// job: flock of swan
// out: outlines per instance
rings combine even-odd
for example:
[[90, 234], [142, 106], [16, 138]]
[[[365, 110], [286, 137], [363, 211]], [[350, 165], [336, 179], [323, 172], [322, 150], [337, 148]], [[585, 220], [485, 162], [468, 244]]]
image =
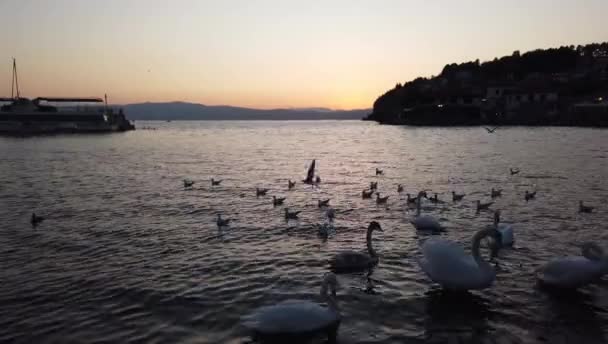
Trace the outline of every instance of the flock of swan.
[[[379, 264], [379, 256], [372, 246], [372, 236], [375, 231], [383, 232], [381, 225], [375, 221], [371, 221], [366, 232], [366, 252], [352, 251], [339, 252], [329, 259], [329, 272], [324, 274], [321, 284], [320, 295], [327, 306], [308, 300], [289, 300], [273, 305], [260, 307], [252, 313], [242, 317], [242, 324], [252, 332], [252, 336], [256, 341], [284, 343], [291, 339], [299, 339], [321, 335], [327, 336], [330, 342], [335, 342], [341, 318], [336, 296], [339, 285], [336, 274], [367, 271]], [[500, 223], [501, 210], [494, 210], [493, 223], [473, 234], [469, 253], [458, 243], [436, 236], [431, 236], [421, 246], [422, 257], [417, 261], [420, 268], [430, 279], [446, 290], [456, 292], [485, 289], [492, 286], [497, 275], [493, 263], [501, 249], [513, 245], [515, 238], [513, 225]], [[538, 270], [537, 276], [539, 284], [544, 287], [564, 289], [576, 289], [596, 281], [608, 272], [608, 257], [600, 247], [593, 243], [584, 243], [581, 248], [581, 256], [569, 256], [553, 259]], [[423, 198], [435, 204], [446, 202], [439, 200], [437, 194], [429, 198], [425, 190], [413, 197], [407, 193], [407, 203], [416, 206], [416, 213], [409, 221], [416, 231], [437, 234], [446, 230], [432, 215], [421, 214]], [[372, 182], [361, 194], [362, 199], [369, 199], [376, 193], [376, 204], [385, 204], [389, 196], [381, 197], [377, 191], [379, 182]], [[319, 227], [319, 235], [326, 237], [333, 228], [331, 224], [335, 216], [333, 209], [327, 208], [326, 215], [329, 222]], [[480, 253], [481, 243], [486, 237], [490, 242], [490, 259], [484, 259]], [[285, 219], [297, 219], [300, 212], [284, 208]], [[223, 219], [218, 213], [216, 223], [219, 228], [230, 225], [230, 219]], [[476, 201], [476, 211], [488, 210], [493, 202], [483, 203]], [[586, 205], [579, 201], [579, 212], [586, 213], [593, 212], [594, 208]], [[535, 199], [536, 191], [525, 191], [524, 200], [529, 201]], [[452, 202], [460, 202], [466, 196], [452, 191]], [[282, 205], [286, 198], [273, 196], [272, 201], [274, 206]], [[256, 188], [256, 197], [267, 195], [269, 190]], [[491, 189], [491, 198], [501, 197], [502, 190]], [[329, 207], [329, 200], [318, 200], [318, 208]], [[192, 187], [194, 181], [184, 180], [184, 188]], [[220, 185], [221, 180], [211, 179], [212, 186]], [[292, 190], [296, 183], [288, 180], [288, 190]], [[520, 173], [518, 169], [510, 169], [511, 176]], [[404, 189], [400, 183], [396, 191], [401, 194]], [[383, 175], [383, 171], [376, 168], [376, 176]], [[311, 185], [320, 182], [318, 177]]]

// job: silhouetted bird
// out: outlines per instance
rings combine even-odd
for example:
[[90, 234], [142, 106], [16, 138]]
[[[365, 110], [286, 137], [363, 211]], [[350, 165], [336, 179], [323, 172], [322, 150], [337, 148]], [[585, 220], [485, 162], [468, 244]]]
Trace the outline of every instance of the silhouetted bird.
[[288, 190], [290, 190], [294, 188], [296, 184], [296, 182], [292, 182], [291, 180], [288, 180]]
[[220, 214], [217, 214], [217, 218], [216, 223], [218, 227], [219, 228], [223, 227], [228, 226], [231, 220], [229, 219], [222, 219]]
[[586, 206], [584, 205], [582, 200], [580, 201], [579, 202], [579, 212], [584, 213], [591, 213], [593, 211], [594, 207], [590, 206]]
[[487, 127], [483, 127], [487, 130], [488, 133], [494, 133], [498, 127], [491, 128]]
[[267, 189], [261, 189], [256, 187], [256, 197], [263, 196], [265, 196], [269, 190]]
[[501, 197], [502, 195], [502, 189], [496, 189], [492, 188], [491, 191], [491, 198]]
[[275, 206], [282, 205], [284, 202], [286, 198], [285, 197], [281, 198], [277, 198], [277, 197], [273, 195], [273, 206]]
[[459, 201], [463, 199], [465, 195], [466, 194], [457, 194], [456, 192], [452, 191], [452, 197], [453, 201]]
[[532, 192], [528, 192], [526, 189], [525, 194], [525, 200], [528, 201], [535, 198], [536, 194], [536, 191]]
[[404, 191], [404, 189], [402, 185], [400, 184], [398, 184], [397, 188], [397, 192], [400, 193]]
[[325, 199], [327, 200], [318, 200], [318, 206], [319, 208], [328, 206], [330, 201], [330, 199]]
[[376, 202], [378, 204], [383, 204], [387, 203], [389, 196], [381, 197], [380, 198], [380, 193], [377, 192], [376, 195], [377, 195]]
[[190, 180], [185, 179], [183, 180], [184, 186], [184, 188], [187, 188], [192, 187], [195, 182]]
[[495, 202], [481, 203], [480, 200], [477, 200], [476, 203], [476, 210], [478, 211], [482, 210], [486, 210], [490, 208], [490, 206]]
[[211, 185], [213, 186], [217, 186], [221, 184], [220, 183], [223, 181], [221, 180], [214, 180], [212, 177], [211, 181]]
[[517, 168], [513, 169], [514, 168], [510, 168], [510, 174], [513, 175], [517, 174], [521, 171]]
[[363, 199], [367, 199], [372, 198], [373, 192], [374, 194], [374, 190], [363, 190], [362, 193], [362, 197]]
[[375, 171], [376, 177], [377, 175], [381, 175], [383, 174], [383, 170], [376, 168]]
[[289, 208], [284, 208], [285, 215], [285, 219], [298, 219], [298, 216], [301, 211], [291, 212], [290, 213]]
[[46, 218], [39, 216], [38, 216], [34, 213], [32, 213], [31, 219], [31, 223], [33, 227], [34, 227], [41, 223]]

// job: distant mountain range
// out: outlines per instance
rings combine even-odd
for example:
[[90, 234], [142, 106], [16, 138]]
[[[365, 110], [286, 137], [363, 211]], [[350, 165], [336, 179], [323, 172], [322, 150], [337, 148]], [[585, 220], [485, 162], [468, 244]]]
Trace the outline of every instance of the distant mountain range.
[[132, 120], [331, 120], [346, 120], [361, 119], [370, 113], [372, 109], [348, 110], [335, 110], [324, 108], [303, 108], [271, 109], [267, 110], [228, 106], [207, 106], [202, 104], [182, 102], [177, 102], [155, 103], [148, 102], [118, 106], [124, 110], [127, 117]]

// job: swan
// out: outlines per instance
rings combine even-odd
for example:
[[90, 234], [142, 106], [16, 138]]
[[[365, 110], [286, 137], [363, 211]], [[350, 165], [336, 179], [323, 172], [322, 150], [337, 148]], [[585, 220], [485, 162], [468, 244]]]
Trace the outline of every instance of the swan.
[[30, 220], [33, 227], [34, 227], [41, 223], [45, 218], [41, 216], [38, 216], [34, 213], [32, 213], [31, 220]]
[[294, 188], [296, 184], [296, 182], [292, 182], [291, 180], [288, 180], [288, 190], [290, 190]]
[[383, 170], [376, 168], [375, 174], [377, 175], [375, 176], [381, 175], [383, 174]]
[[496, 209], [494, 216], [494, 226], [500, 234], [500, 243], [502, 247], [508, 246], [512, 246], [514, 242], [514, 234], [512, 225], [500, 223], [500, 217], [501, 211]]
[[269, 190], [267, 189], [260, 189], [256, 187], [256, 197], [263, 196], [265, 196]]
[[444, 229], [437, 220], [433, 217], [429, 215], [421, 215], [421, 197], [419, 196], [416, 204], [417, 208], [416, 215], [409, 222], [414, 226], [416, 230], [420, 230], [441, 231]]
[[545, 286], [569, 289], [575, 289], [586, 285], [593, 282], [608, 272], [608, 260], [602, 248], [593, 243], [589, 242], [582, 245], [581, 250], [582, 256], [570, 256], [558, 258], [551, 261], [541, 268], [537, 277], [541, 285]]
[[219, 186], [222, 181], [223, 180], [214, 180], [212, 177], [211, 181], [211, 185], [214, 186]]
[[496, 189], [492, 188], [491, 191], [491, 198], [501, 197], [502, 195], [502, 189]]
[[216, 222], [217, 226], [221, 228], [222, 227], [228, 226], [231, 220], [229, 219], [223, 219], [221, 218], [221, 214], [217, 214], [217, 218]]
[[373, 188], [372, 190], [366, 191], [368, 190], [363, 190], [362, 193], [362, 197], [363, 199], [367, 199], [372, 198], [372, 196], [374, 192]]
[[285, 219], [287, 220], [290, 219], [298, 219], [298, 216], [301, 211], [291, 212], [290, 213], [289, 208], [284, 208], [285, 215]]
[[336, 291], [339, 286], [335, 274], [327, 273], [323, 278], [320, 291], [320, 296], [327, 303], [328, 307], [322, 306], [318, 303], [306, 300], [287, 300], [274, 305], [260, 307], [250, 314], [240, 318], [243, 326], [252, 332], [252, 336], [255, 341], [264, 342], [287, 343], [294, 339], [300, 340], [309, 337], [315, 337], [321, 334], [326, 334], [330, 343], [335, 343], [341, 318], [336, 298]]
[[400, 193], [404, 191], [404, 189], [402, 185], [400, 184], [398, 184], [397, 188], [397, 192]]
[[526, 189], [525, 194], [525, 200], [528, 201], [535, 198], [536, 194], [536, 191], [532, 192], [528, 192]]
[[330, 199], [325, 199], [327, 200], [318, 200], [318, 206], [319, 208], [324, 207], [330, 206], [329, 205]]
[[510, 168], [510, 174], [513, 175], [517, 174], [521, 171], [517, 168], [513, 169], [514, 168]]
[[183, 180], [184, 186], [184, 188], [187, 188], [192, 187], [195, 182], [190, 180], [185, 179]]
[[376, 192], [376, 203], [379, 204], [386, 204], [390, 196], [380, 197], [380, 193]]
[[[495, 271], [491, 264], [481, 258], [479, 250], [481, 240], [486, 237], [492, 236], [496, 239], [497, 233], [493, 227], [489, 227], [479, 231], [473, 236], [471, 250], [471, 254], [466, 254], [464, 250], [461, 246], [454, 242], [438, 238], [430, 238], [426, 240], [422, 247], [423, 258], [418, 260], [419, 266], [427, 275], [430, 279], [439, 284], [445, 289], [456, 291], [463, 291], [475, 289], [484, 289], [491, 286], [495, 278]], [[494, 247], [493, 257], [495, 254], [499, 247]]]
[[277, 197], [273, 195], [273, 206], [275, 206], [282, 205], [284, 202], [286, 198], [285, 197], [279, 198], [277, 198]]
[[591, 213], [593, 211], [594, 207], [590, 206], [586, 206], [584, 205], [582, 200], [580, 200], [579, 203], [579, 212], [584, 213]]
[[479, 213], [480, 210], [486, 210], [490, 208], [490, 206], [495, 202], [481, 203], [480, 200], [477, 200], [476, 203], [476, 209]]
[[369, 225], [366, 234], [366, 240], [368, 253], [365, 253], [353, 251], [344, 251], [337, 254], [329, 260], [330, 269], [336, 272], [353, 272], [366, 270], [374, 266], [378, 263], [378, 256], [372, 245], [372, 232], [377, 231], [384, 232], [378, 222], [372, 221]]
[[457, 201], [459, 201], [463, 199], [465, 195], [466, 194], [457, 194], [456, 192], [452, 191], [452, 198], [454, 202]]

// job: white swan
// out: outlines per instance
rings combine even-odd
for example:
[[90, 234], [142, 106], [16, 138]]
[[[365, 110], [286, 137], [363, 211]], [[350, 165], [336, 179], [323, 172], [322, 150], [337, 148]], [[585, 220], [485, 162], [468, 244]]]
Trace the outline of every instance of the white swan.
[[335, 342], [341, 318], [338, 306], [335, 298], [338, 285], [336, 276], [332, 273], [327, 273], [322, 282], [320, 293], [321, 297], [327, 302], [328, 307], [322, 306], [318, 303], [306, 300], [287, 300], [275, 305], [261, 307], [249, 315], [241, 317], [242, 325], [252, 331], [252, 336], [255, 341], [266, 342], [288, 343], [290, 338], [315, 337], [322, 333], [327, 335], [329, 342]]
[[[495, 271], [491, 264], [480, 257], [479, 249], [481, 240], [488, 236], [496, 237], [496, 232], [493, 227], [490, 227], [479, 231], [473, 236], [471, 254], [466, 254], [463, 248], [459, 245], [453, 242], [438, 238], [431, 238], [425, 241], [422, 247], [423, 258], [418, 261], [420, 267], [427, 275], [430, 279], [439, 284], [444, 288], [449, 290], [460, 291], [489, 288], [492, 285], [495, 278]], [[497, 253], [493, 251], [493, 256]]]
[[429, 215], [421, 215], [421, 197], [419, 196], [416, 203], [417, 208], [416, 215], [409, 222], [414, 226], [416, 230], [421, 230], [440, 231], [444, 229], [437, 220], [433, 217]]
[[366, 234], [366, 240], [368, 253], [365, 253], [353, 251], [344, 251], [337, 254], [329, 261], [330, 269], [336, 272], [351, 272], [367, 270], [377, 264], [379, 259], [377, 254], [373, 248], [372, 243], [372, 234], [375, 230], [383, 232], [379, 222], [373, 221], [369, 225]]
[[514, 238], [513, 225], [500, 223], [500, 214], [501, 214], [500, 210], [496, 210], [494, 216], [494, 225], [497, 230], [500, 234], [500, 242], [502, 246], [512, 246], [514, 242]]
[[608, 259], [604, 253], [603, 249], [594, 243], [585, 243], [582, 247], [582, 256], [570, 256], [554, 259], [541, 268], [538, 275], [538, 279], [541, 285], [567, 289], [573, 289], [581, 287], [593, 282], [608, 272]]

